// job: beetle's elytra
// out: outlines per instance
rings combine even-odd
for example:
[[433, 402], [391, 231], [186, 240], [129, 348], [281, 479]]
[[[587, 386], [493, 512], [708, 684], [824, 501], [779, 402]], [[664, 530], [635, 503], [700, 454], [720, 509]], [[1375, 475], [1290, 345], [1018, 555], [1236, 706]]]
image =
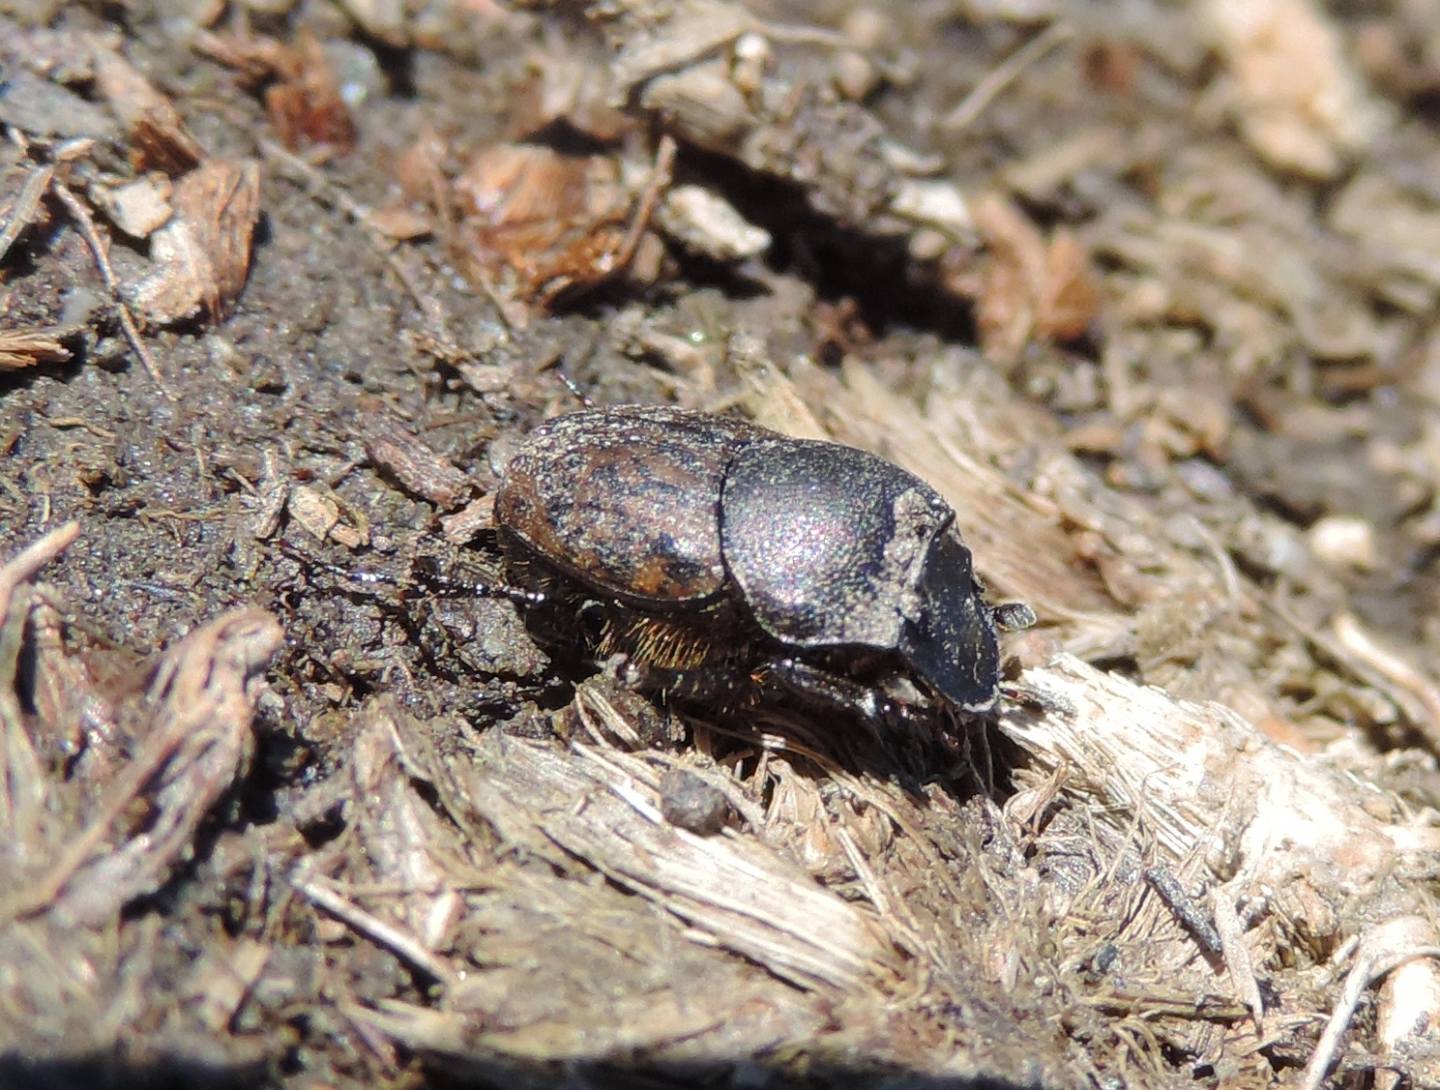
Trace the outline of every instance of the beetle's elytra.
[[625, 654], [647, 686], [685, 695], [751, 700], [772, 691], [881, 718], [894, 708], [933, 702], [967, 712], [983, 712], [995, 703], [1000, 670], [994, 610], [984, 601], [950, 506], [924, 481], [877, 456], [839, 444], [791, 439], [739, 420], [666, 406], [579, 411], [547, 421], [530, 435], [509, 463], [495, 502], [495, 519], [512, 580], [555, 608], [552, 631], [569, 632], [593, 655]]

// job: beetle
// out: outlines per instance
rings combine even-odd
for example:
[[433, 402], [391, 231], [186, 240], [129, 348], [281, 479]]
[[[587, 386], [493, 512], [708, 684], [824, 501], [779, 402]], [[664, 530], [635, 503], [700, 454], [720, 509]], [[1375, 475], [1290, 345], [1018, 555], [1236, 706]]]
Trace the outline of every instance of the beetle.
[[543, 423], [524, 440], [508, 463], [494, 501], [494, 521], [510, 581], [523, 591], [544, 643], [571, 642], [593, 657], [619, 659], [639, 688], [742, 707], [777, 695], [849, 710], [873, 722], [904, 718], [916, 704], [981, 714], [996, 705], [1000, 670], [997, 629], [1034, 622], [1027, 606], [988, 606], [950, 506], [923, 480], [878, 456], [836, 443], [789, 438], [742, 420], [674, 407], [629, 406], [571, 412]]

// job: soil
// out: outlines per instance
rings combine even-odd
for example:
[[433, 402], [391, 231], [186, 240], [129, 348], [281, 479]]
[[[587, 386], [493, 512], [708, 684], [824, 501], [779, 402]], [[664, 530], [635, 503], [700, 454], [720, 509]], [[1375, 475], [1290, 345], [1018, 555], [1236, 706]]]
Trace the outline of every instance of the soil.
[[[1429, 868], [1390, 868], [1338, 907], [1290, 906], [1245, 862], [1216, 863], [1223, 821], [1168, 840], [1163, 814], [1088, 777], [1084, 747], [1057, 756], [1033, 727], [1092, 693], [1117, 723], [1157, 686], [1199, 734], [1244, 723], [1241, 741], [1371, 792], [1332, 811], [1428, 831], [1439, 806], [1440, 342], [1433, 316], [1440, 291], [1440, 9], [1429, 0], [1370, 5], [981, 2], [874, 5], [643, 0], [551, 4], [137, 3], [19, 5], [0, 20], [0, 534], [5, 795], [0, 863], [0, 1084], [8, 1086], [619, 1086], [1280, 1085], [1313, 1062], [1358, 941], [1432, 909]], [[574, 661], [533, 638], [521, 607], [481, 590], [506, 578], [487, 510], [509, 454], [537, 422], [582, 404], [677, 403], [871, 448], [922, 475], [951, 500], [991, 601], [1026, 600], [1041, 624], [1008, 636], [1003, 709], [983, 721], [942, 714], [904, 738], [794, 706], [743, 713], [631, 692], [614, 664]], [[1397, 1000], [1377, 972], [1331, 1075], [1346, 1085], [1434, 1081], [1437, 1010], [1421, 1005], [1421, 1031], [1386, 1035]], [[1219, 888], [1231, 890], [1257, 985], [1194, 935]], [[164, 210], [143, 228], [116, 208], [130, 183]]]

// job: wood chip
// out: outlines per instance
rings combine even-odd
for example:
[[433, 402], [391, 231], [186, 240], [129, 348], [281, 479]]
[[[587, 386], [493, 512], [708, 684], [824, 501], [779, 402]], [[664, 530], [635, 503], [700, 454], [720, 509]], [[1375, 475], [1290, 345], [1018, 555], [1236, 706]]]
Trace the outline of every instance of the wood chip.
[[669, 192], [656, 210], [656, 225], [691, 251], [721, 262], [739, 261], [762, 254], [771, 244], [771, 233], [746, 221], [731, 204], [710, 190], [697, 185], [677, 186]]
[[467, 476], [435, 452], [419, 437], [397, 422], [388, 422], [366, 437], [366, 451], [375, 467], [390, 475], [406, 490], [427, 500], [446, 510], [454, 509], [472, 493], [473, 485]]
[[368, 533], [345, 521], [341, 506], [331, 494], [313, 485], [300, 485], [289, 492], [286, 508], [289, 515], [320, 541], [334, 540], [350, 549], [368, 542]]
[[1234, 82], [1232, 112], [1247, 143], [1272, 166], [1324, 180], [1336, 176], [1350, 157], [1387, 126], [1388, 113], [1347, 59], [1340, 32], [1330, 16], [1311, 0], [1209, 0], [1199, 7], [1223, 64]]
[[572, 286], [601, 281], [621, 268], [630, 201], [619, 176], [618, 165], [606, 156], [569, 156], [538, 145], [503, 144], [490, 147], [475, 156], [453, 186], [461, 217], [456, 226], [465, 272], [479, 283], [495, 283], [502, 279], [512, 281], [519, 297], [544, 304]]
[[4, 206], [4, 226], [0, 228], [0, 260], [4, 259], [13, 245], [29, 227], [45, 219], [46, 215], [42, 201], [56, 176], [56, 168], [51, 165], [43, 165], [34, 168], [27, 174], [18, 194], [12, 199], [6, 199]]
[[972, 209], [975, 225], [986, 245], [988, 256], [977, 274], [967, 266], [948, 282], [952, 290], [976, 297], [977, 319], [985, 352], [1002, 362], [1015, 362], [1032, 339], [1065, 340], [1081, 335], [1098, 314], [1100, 297], [1094, 285], [1086, 251], [1072, 235], [1060, 230], [1048, 240], [1017, 206], [1006, 197], [991, 192], [974, 200]]
[[203, 310], [212, 321], [221, 315], [243, 286], [248, 273], [252, 238], [260, 208], [260, 171], [257, 161], [211, 160], [177, 180], [174, 189], [175, 216], [152, 236], [151, 258], [158, 268], [132, 291], [133, 302], [148, 323], [164, 325], [194, 317]]
[[170, 99], [159, 91], [119, 53], [102, 48], [95, 53], [95, 77], [98, 90], [130, 135], [132, 164], [139, 170], [160, 169], [173, 176], [182, 174], [197, 166], [204, 157], [203, 149], [189, 133]]
[[32, 327], [34, 328], [0, 331], [0, 372], [23, 370], [43, 363], [64, 362], [71, 358], [72, 352], [62, 343], [62, 339], [78, 332], [78, 327]]
[[409, 241], [429, 235], [434, 231], [434, 221], [428, 214], [405, 205], [390, 205], [373, 210], [368, 217], [368, 224], [385, 237], [399, 241]]
[[276, 51], [277, 65], [281, 80], [266, 89], [265, 102], [272, 124], [284, 145], [294, 150], [310, 146], [324, 146], [344, 155], [354, 148], [358, 132], [350, 110], [341, 96], [339, 82], [323, 46], [314, 36], [302, 32], [294, 46], [283, 46]]
[[454, 545], [463, 545], [474, 539], [480, 532], [493, 526], [493, 514], [494, 498], [492, 494], [477, 498], [455, 513], [441, 517], [442, 534], [448, 542]]
[[170, 179], [162, 174], [153, 174], [113, 188], [96, 187], [89, 195], [104, 211], [111, 223], [133, 238], [145, 239], [165, 224], [173, 214], [171, 200], [173, 189]]

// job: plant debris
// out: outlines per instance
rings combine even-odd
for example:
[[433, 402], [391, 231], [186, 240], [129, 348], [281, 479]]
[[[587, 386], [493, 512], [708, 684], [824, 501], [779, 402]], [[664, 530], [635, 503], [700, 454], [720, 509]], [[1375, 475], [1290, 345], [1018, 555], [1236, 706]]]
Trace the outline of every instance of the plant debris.
[[[1050, 0], [875, 6], [644, 0], [155, 6], [33, 5], [0, 20], [0, 972], [0, 1084], [7, 1086], [694, 1086], [1418, 1086], [1436, 1083], [1440, 979], [1434, 868], [1440, 797], [1440, 338], [1440, 146], [1432, 122], [1440, 40], [1428, 3], [1325, 6], [1306, 0], [1117, 6]], [[890, 730], [825, 707], [675, 700], [637, 686], [630, 659], [583, 660], [516, 587], [553, 586], [504, 564], [494, 508], [510, 459], [542, 421], [585, 405], [676, 405], [869, 450], [925, 479], [954, 511], [988, 602], [1028, 602], [1040, 624], [1003, 635], [997, 710], [979, 718], [933, 708]], [[581, 594], [565, 625], [603, 621]]]
[[260, 171], [257, 162], [234, 163], [214, 160], [194, 169], [176, 181], [172, 195], [173, 215], [152, 237], [151, 255], [157, 269], [134, 287], [131, 297], [140, 313], [152, 324], [163, 325], [193, 317], [203, 309], [211, 319], [219, 318], [243, 286], [249, 269], [251, 240], [259, 214]]
[[74, 327], [68, 329], [46, 328], [21, 329], [0, 331], [0, 370], [10, 371], [23, 369], [45, 363], [63, 362], [71, 358], [72, 352], [64, 343], [65, 339], [78, 332]]

